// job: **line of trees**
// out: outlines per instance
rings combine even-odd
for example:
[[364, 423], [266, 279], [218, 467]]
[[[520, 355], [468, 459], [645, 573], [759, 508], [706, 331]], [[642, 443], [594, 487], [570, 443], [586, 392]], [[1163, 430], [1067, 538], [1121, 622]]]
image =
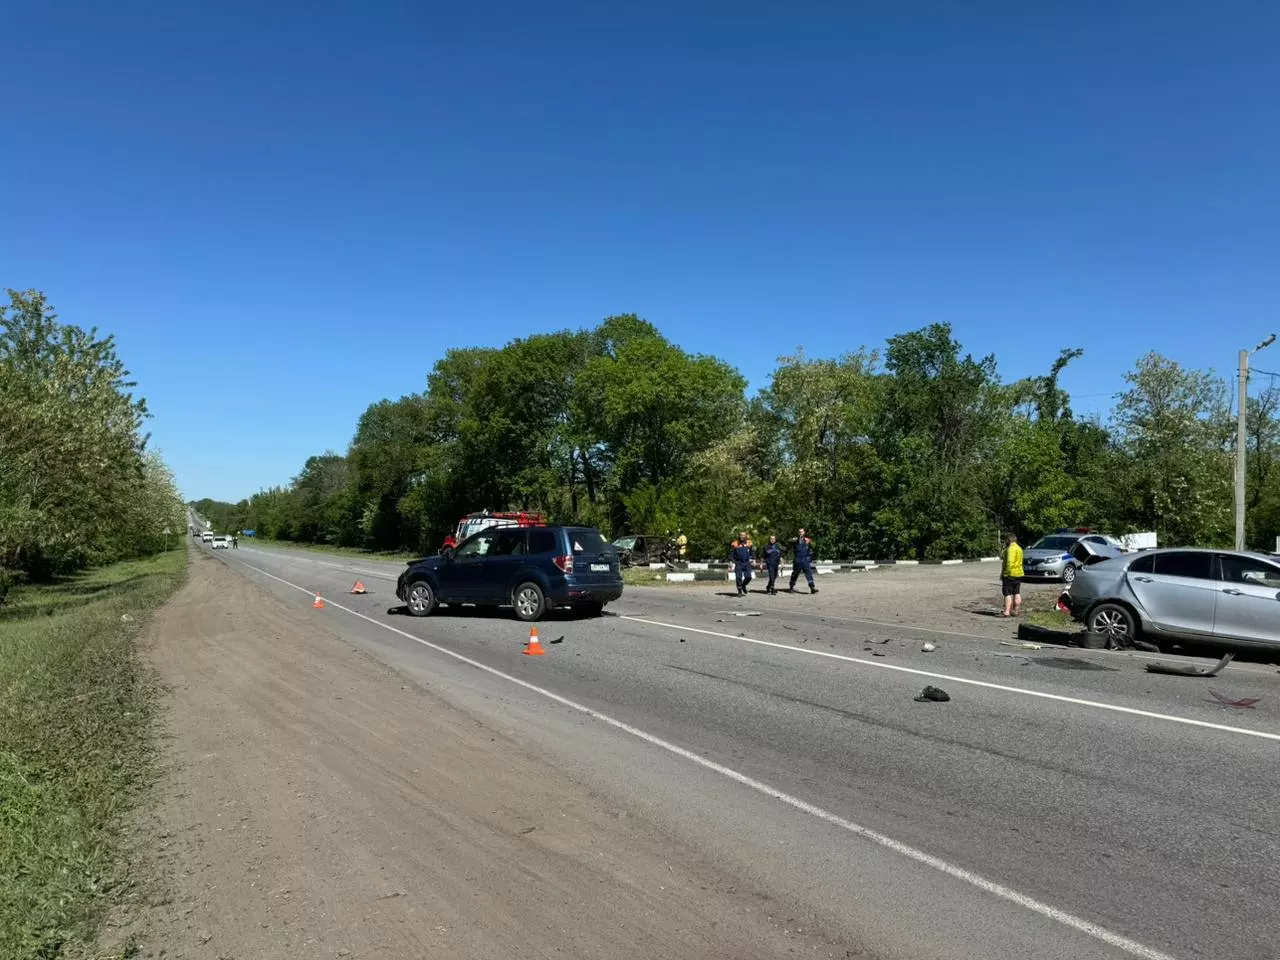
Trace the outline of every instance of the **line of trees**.
[[116, 352], [113, 338], [60, 322], [42, 292], [8, 290], [8, 304], [0, 308], [0, 596], [17, 577], [44, 579], [93, 564], [144, 555], [164, 547], [164, 528], [185, 532], [184, 507], [172, 474], [158, 455], [147, 450], [148, 436], [141, 431], [148, 415], [145, 401], [132, 395], [135, 385]]
[[[534, 335], [497, 348], [452, 349], [431, 369], [424, 392], [375, 403], [364, 412], [346, 454], [327, 452], [309, 458], [289, 485], [265, 489], [239, 504], [199, 501], [195, 508], [223, 529], [251, 529], [272, 538], [390, 550], [433, 551], [462, 514], [483, 508], [542, 510], [555, 520], [595, 524], [611, 535], [685, 529], [696, 555], [719, 555], [735, 531], [815, 530], [826, 555], [924, 559], [992, 554], [1003, 530], [1029, 537], [1061, 526], [1090, 525], [1113, 531], [1156, 530], [1164, 544], [1217, 544], [1230, 542], [1234, 435], [1226, 384], [1210, 372], [1189, 369], [1153, 353], [1138, 360], [1107, 419], [1076, 417], [1059, 377], [1081, 350], [1063, 350], [1040, 376], [1002, 383], [994, 358], [967, 355], [945, 323], [890, 337], [882, 352], [863, 349], [832, 359], [780, 357], [767, 388], [747, 397], [745, 379], [716, 357], [688, 354], [635, 315], [610, 316], [594, 329]], [[1280, 472], [1277, 468], [1280, 394], [1270, 387], [1250, 401], [1249, 541], [1265, 546], [1280, 526]]]

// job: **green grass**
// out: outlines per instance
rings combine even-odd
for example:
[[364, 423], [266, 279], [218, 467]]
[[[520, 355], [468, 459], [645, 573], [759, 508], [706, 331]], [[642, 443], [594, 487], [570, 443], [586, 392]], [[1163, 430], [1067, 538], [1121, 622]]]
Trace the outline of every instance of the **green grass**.
[[636, 568], [626, 568], [621, 571], [624, 584], [635, 586], [664, 586], [669, 584], [666, 570], [652, 570], [645, 568]]
[[0, 610], [0, 956], [10, 960], [53, 960], [92, 942], [97, 918], [128, 883], [119, 856], [123, 814], [136, 802], [151, 770], [154, 686], [134, 646], [143, 619], [173, 594], [185, 576], [186, 550], [178, 549], [152, 558], [115, 564], [56, 584], [17, 587]]
[[289, 541], [279, 541], [242, 537], [240, 541], [240, 546], [254, 546], [266, 548], [296, 550], [393, 562], [406, 562], [425, 556], [421, 553], [381, 552], [333, 545], [313, 544]]
[[1028, 606], [1024, 606], [1022, 621], [1030, 624], [1047, 628], [1074, 631], [1081, 629], [1080, 625], [1073, 621], [1070, 616], [1053, 608], [1047, 609], [1033, 609]]

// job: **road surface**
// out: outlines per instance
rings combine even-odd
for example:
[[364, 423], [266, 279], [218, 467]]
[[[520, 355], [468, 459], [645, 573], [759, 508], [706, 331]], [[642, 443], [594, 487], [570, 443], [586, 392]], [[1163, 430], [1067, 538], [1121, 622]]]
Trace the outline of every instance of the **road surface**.
[[[857, 592], [889, 589], [871, 573], [823, 582], [824, 593], [733, 599], [732, 589], [630, 588], [604, 619], [555, 618], [540, 625], [545, 658], [521, 656], [528, 629], [505, 612], [458, 610], [420, 620], [391, 613], [397, 564], [241, 545], [216, 559], [271, 592], [303, 622], [320, 625], [423, 685], [447, 702], [510, 736], [524, 750], [703, 858], [852, 956], [973, 958], [1252, 957], [1271, 955], [1278, 931], [1274, 899], [1280, 872], [1274, 798], [1280, 794], [1280, 677], [1266, 664], [1234, 665], [1215, 681], [1149, 676], [1139, 656], [1004, 646], [998, 621], [966, 632], [884, 621], [860, 611]], [[928, 683], [948, 690], [949, 703], [918, 703], [912, 698]], [[1230, 697], [1262, 697], [1252, 710], [1223, 708], [1208, 690]], [[911, 603], [928, 607], [927, 575], [916, 571]], [[371, 592], [348, 595], [357, 577]], [[310, 606], [316, 592], [327, 600], [324, 611]]]

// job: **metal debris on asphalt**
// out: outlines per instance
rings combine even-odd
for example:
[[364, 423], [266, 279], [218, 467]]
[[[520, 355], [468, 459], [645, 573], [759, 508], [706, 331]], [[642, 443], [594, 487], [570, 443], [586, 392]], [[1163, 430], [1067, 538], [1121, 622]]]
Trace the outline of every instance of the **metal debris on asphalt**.
[[1188, 664], [1177, 664], [1161, 662], [1146, 663], [1146, 670], [1151, 673], [1180, 676], [1195, 677], [1216, 677], [1233, 659], [1235, 654], [1229, 652], [1224, 655], [1213, 668], [1206, 668]]
[[921, 650], [922, 652], [927, 653], [933, 652], [938, 649], [936, 644], [927, 641], [922, 643]]
[[565, 636], [562, 635], [556, 639], [549, 641], [552, 644], [557, 644], [561, 643], [565, 640]]

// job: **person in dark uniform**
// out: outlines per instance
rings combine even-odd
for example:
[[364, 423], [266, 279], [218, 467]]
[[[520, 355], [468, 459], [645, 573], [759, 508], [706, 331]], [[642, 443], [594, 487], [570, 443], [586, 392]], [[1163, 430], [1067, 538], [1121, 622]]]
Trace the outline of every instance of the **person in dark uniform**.
[[764, 549], [763, 554], [764, 563], [768, 572], [768, 581], [766, 589], [766, 594], [777, 594], [776, 581], [778, 576], [782, 555], [782, 550], [775, 535], [771, 535], [768, 543]]
[[748, 593], [747, 586], [752, 578], [751, 564], [753, 559], [753, 545], [746, 532], [741, 530], [740, 537], [732, 542], [730, 554], [733, 563], [738, 596], [744, 596]]
[[818, 590], [815, 584], [812, 563], [813, 551], [812, 540], [806, 536], [805, 530], [801, 528], [798, 536], [793, 542], [793, 565], [790, 578], [789, 592], [794, 592], [798, 577], [803, 571], [812, 594], [816, 594]]
[[231, 543], [232, 549], [238, 549], [238, 534], [233, 534], [231, 537]]

